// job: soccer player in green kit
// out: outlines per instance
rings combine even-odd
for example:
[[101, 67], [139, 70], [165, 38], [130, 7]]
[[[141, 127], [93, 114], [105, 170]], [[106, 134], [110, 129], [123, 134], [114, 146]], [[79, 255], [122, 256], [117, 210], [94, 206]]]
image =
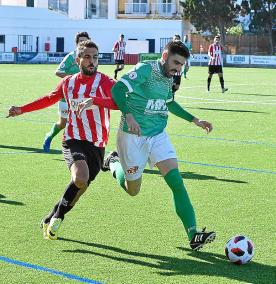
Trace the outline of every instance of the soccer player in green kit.
[[[192, 249], [197, 250], [207, 243], [212, 242], [215, 238], [215, 232], [197, 231], [195, 213], [178, 168], [178, 164], [175, 150], [171, 144], [168, 136], [164, 130], [166, 126], [169, 112], [204, 129], [209, 133], [212, 129], [212, 124], [206, 121], [200, 120], [184, 110], [178, 103], [174, 101], [172, 91], [173, 75], [182, 68], [189, 56], [189, 51], [185, 45], [179, 41], [172, 41], [167, 44], [163, 52], [161, 60], [151, 61], [147, 61], [137, 64], [132, 71], [122, 76], [112, 89], [112, 95], [113, 99], [122, 113], [120, 126], [117, 137], [117, 148], [118, 152], [111, 152], [106, 158], [104, 163], [103, 170], [110, 170], [114, 178], [116, 178], [119, 184], [129, 195], [134, 196], [138, 194], [140, 190], [143, 172], [147, 163], [152, 167], [157, 166], [171, 190], [172, 190], [176, 212], [183, 224], [189, 240]], [[93, 104], [93, 99], [89, 99], [81, 105], [80, 113]]]
[[[52, 127], [49, 133], [47, 133], [44, 140], [43, 147], [44, 152], [48, 152], [50, 151], [50, 147], [52, 140], [61, 130], [65, 128], [67, 120], [68, 111], [68, 107], [66, 102], [65, 99], [59, 100], [58, 107], [59, 119]], [[79, 72], [80, 72], [79, 67], [75, 59], [76, 59], [76, 48], [75, 50], [66, 55], [58, 67], [55, 74], [59, 77], [63, 78], [68, 75], [75, 74]], [[82, 42], [90, 39], [90, 38], [87, 32], [80, 32], [76, 34], [75, 39], [76, 45], [77, 45]]]

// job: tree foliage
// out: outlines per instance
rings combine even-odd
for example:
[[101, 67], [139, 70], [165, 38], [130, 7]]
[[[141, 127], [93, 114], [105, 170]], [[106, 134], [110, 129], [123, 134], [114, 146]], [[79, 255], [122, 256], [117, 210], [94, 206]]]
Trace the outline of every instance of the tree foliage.
[[200, 32], [204, 32], [209, 31], [214, 34], [219, 32], [221, 35], [222, 41], [224, 44], [226, 30], [233, 25], [233, 21], [236, 17], [236, 8], [234, 0], [215, 0], [217, 1], [209, 0], [180, 0], [180, 3], [183, 8], [184, 13], [183, 15], [184, 19], [189, 20], [196, 28]]
[[272, 30], [273, 24], [276, 19], [276, 1], [274, 0], [252, 0], [250, 1], [251, 9], [254, 10], [251, 26], [253, 29], [260, 33], [264, 33], [268, 34], [270, 41], [270, 46], [271, 54], [275, 53], [274, 52], [274, 43]]

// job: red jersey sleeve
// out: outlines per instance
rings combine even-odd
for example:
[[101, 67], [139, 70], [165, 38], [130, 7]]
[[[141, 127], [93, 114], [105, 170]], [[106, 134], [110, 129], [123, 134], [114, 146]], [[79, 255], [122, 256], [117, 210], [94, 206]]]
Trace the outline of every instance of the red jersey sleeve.
[[53, 91], [48, 95], [41, 97], [34, 101], [28, 104], [22, 106], [21, 109], [22, 113], [24, 113], [42, 109], [46, 108], [54, 104], [63, 98], [64, 98], [63, 91], [63, 86], [64, 80], [61, 80], [54, 91]]
[[103, 78], [102, 79], [99, 88], [102, 96], [100, 97], [94, 97], [93, 99], [93, 103], [96, 105], [107, 108], [115, 110], [118, 110], [118, 108], [112, 98], [111, 88], [115, 85], [116, 82], [112, 79], [107, 76], [102, 75]]

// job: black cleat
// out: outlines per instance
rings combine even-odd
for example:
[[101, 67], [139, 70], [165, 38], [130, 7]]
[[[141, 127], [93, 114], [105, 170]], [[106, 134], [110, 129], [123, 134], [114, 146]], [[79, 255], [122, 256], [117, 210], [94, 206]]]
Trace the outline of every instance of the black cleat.
[[213, 232], [205, 232], [205, 229], [207, 228], [205, 228], [200, 232], [195, 233], [191, 241], [190, 242], [190, 246], [192, 250], [196, 250], [195, 251], [200, 249], [206, 244], [214, 241], [216, 236], [216, 233], [212, 231]]
[[228, 91], [228, 88], [223, 88], [222, 91], [222, 93], [226, 93], [224, 92]]
[[119, 161], [119, 157], [117, 152], [115, 151], [113, 151], [109, 153], [104, 160], [101, 170], [104, 172], [109, 171], [110, 169], [110, 162], [114, 162]]

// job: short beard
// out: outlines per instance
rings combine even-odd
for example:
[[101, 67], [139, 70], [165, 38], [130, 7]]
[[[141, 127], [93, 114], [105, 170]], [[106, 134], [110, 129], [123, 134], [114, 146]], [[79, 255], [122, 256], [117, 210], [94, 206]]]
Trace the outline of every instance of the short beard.
[[81, 68], [82, 73], [87, 76], [92, 76], [97, 70], [97, 66], [96, 68], [95, 66], [93, 71], [89, 71], [89, 70], [85, 68]]

